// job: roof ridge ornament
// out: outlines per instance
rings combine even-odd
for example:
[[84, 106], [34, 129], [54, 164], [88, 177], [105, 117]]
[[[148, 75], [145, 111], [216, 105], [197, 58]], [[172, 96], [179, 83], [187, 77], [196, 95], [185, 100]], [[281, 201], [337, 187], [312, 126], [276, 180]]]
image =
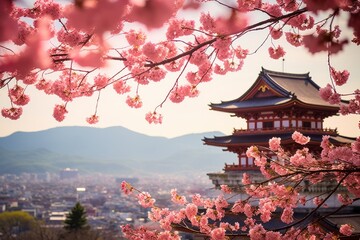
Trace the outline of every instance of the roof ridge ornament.
[[264, 92], [266, 92], [264, 91], [269, 90], [269, 87], [266, 85], [261, 85], [260, 87], [259, 85], [258, 91], [262, 90], [260, 91]]

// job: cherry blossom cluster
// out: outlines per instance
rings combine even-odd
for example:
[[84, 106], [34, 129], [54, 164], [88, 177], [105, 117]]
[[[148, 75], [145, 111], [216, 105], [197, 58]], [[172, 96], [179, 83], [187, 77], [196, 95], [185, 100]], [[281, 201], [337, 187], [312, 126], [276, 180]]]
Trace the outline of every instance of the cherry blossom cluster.
[[[340, 185], [347, 189], [347, 193], [341, 192], [337, 194], [339, 206], [347, 206], [360, 199], [360, 141], [359, 137], [351, 146], [343, 146], [337, 147], [331, 144], [328, 136], [324, 136], [321, 145], [322, 149], [321, 156], [316, 157], [305, 147], [296, 151], [293, 155], [286, 154], [281, 145], [281, 138], [273, 138], [269, 140], [269, 148], [262, 150], [256, 147], [248, 147], [247, 156], [255, 158], [255, 164], [259, 167], [266, 179], [262, 182], [252, 182], [250, 176], [245, 172], [242, 181], [242, 191], [246, 193], [248, 197], [239, 199], [232, 202], [228, 201], [237, 196], [226, 184], [221, 186], [222, 193], [213, 199], [197, 194], [192, 195], [189, 200], [175, 189], [171, 190], [170, 194], [171, 202], [181, 207], [173, 209], [155, 207], [155, 201], [148, 193], [137, 190], [127, 182], [123, 182], [121, 186], [123, 193], [127, 195], [135, 194], [135, 196], [143, 207], [151, 208], [149, 214], [149, 219], [158, 223], [162, 231], [147, 229], [143, 227], [137, 229], [127, 225], [121, 228], [128, 239], [136, 239], [140, 236], [151, 236], [155, 239], [163, 239], [163, 234], [172, 239], [179, 239], [176, 229], [185, 228], [192, 233], [207, 236], [211, 239], [225, 239], [228, 234], [233, 236], [238, 234], [247, 235], [252, 239], [291, 239], [295, 236], [299, 239], [333, 239], [337, 237], [337, 233], [331, 233], [325, 232], [316, 225], [310, 223], [305, 227], [300, 223], [307, 220], [308, 215], [302, 219], [294, 219], [294, 209], [300, 205], [304, 205], [308, 202], [312, 202], [317, 206], [314, 211], [321, 207], [326, 207], [326, 199], [337, 191]], [[307, 180], [314, 184], [327, 181], [334, 178], [338, 184], [331, 192], [324, 192], [313, 198], [302, 195], [303, 182]], [[278, 229], [266, 229], [262, 224], [279, 217], [282, 222], [289, 225], [282, 230]], [[298, 132], [294, 132], [292, 137], [295, 142], [305, 146], [311, 139]], [[341, 235], [350, 236], [355, 228], [349, 224], [342, 224], [339, 229]], [[245, 220], [232, 223], [224, 221], [229, 214], [234, 215], [245, 216]], [[276, 159], [269, 157], [269, 153], [277, 155]], [[282, 210], [280, 216], [276, 213], [280, 209]]]
[[[281, 147], [281, 138], [273, 138], [269, 140], [269, 148], [261, 150], [255, 146], [247, 148], [247, 155], [254, 158], [255, 164], [259, 167], [265, 178], [263, 182], [253, 182], [248, 174], [244, 173], [241, 186], [242, 192], [246, 193], [247, 198], [236, 199], [237, 193], [226, 185], [221, 185], [221, 194], [214, 198], [209, 198], [196, 193], [188, 198], [180, 194], [176, 189], [171, 189], [169, 197], [176, 207], [173, 210], [156, 206], [156, 202], [149, 193], [139, 191], [126, 181], [121, 184], [121, 189], [125, 195], [133, 195], [138, 200], [140, 205], [146, 208], [150, 208], [149, 217], [150, 221], [157, 222], [162, 231], [141, 227], [136, 229], [129, 225], [122, 226], [123, 233], [129, 239], [136, 239], [148, 237], [152, 239], [163, 239], [164, 235], [171, 239], [179, 239], [177, 229], [185, 229], [190, 232], [216, 240], [227, 239], [227, 236], [246, 235], [253, 239], [293, 239], [295, 235], [297, 239], [336, 239], [339, 235], [350, 236], [354, 230], [353, 226], [346, 224], [339, 226], [339, 233], [324, 232], [315, 222], [305, 225], [301, 222], [308, 222], [310, 214], [301, 219], [294, 219], [294, 208], [312, 201], [317, 207], [312, 211], [314, 212], [321, 207], [326, 207], [326, 199], [336, 193], [340, 207], [347, 206], [360, 199], [360, 141], [359, 137], [351, 146], [335, 146], [330, 143], [329, 136], [324, 136], [321, 145], [322, 149], [321, 156], [316, 157], [305, 147], [311, 139], [296, 131], [292, 136], [294, 142], [305, 146], [291, 155]], [[331, 191], [322, 193], [314, 197], [303, 196], [302, 183], [306, 180], [314, 184], [328, 181], [333, 178], [337, 183]], [[286, 224], [284, 228], [272, 229], [267, 229], [262, 225], [277, 217]], [[245, 219], [237, 222], [226, 222], [226, 215], [239, 215], [239, 219]], [[339, 186], [345, 187], [348, 192], [341, 191], [337, 194]], [[277, 155], [275, 159], [269, 155]]]
[[[67, 4], [59, 3], [54, 0], [35, 0], [33, 7], [26, 8], [16, 5], [16, 1], [0, 1], [0, 89], [7, 93], [10, 101], [2, 103], [2, 116], [15, 120], [19, 118], [31, 97], [28, 93], [29, 89], [44, 91], [47, 95], [57, 95], [62, 103], [56, 104], [65, 106], [79, 97], [92, 96], [94, 92], [100, 92], [111, 85], [118, 94], [130, 93], [124, 100], [132, 108], [142, 108], [142, 101], [138, 90], [146, 85], [164, 80], [169, 72], [177, 73], [173, 86], [156, 109], [163, 106], [167, 99], [176, 104], [199, 95], [198, 85], [211, 81], [215, 74], [223, 75], [227, 73], [241, 70], [247, 55], [256, 52], [258, 49], [246, 49], [241, 46], [240, 39], [251, 31], [267, 31], [270, 41], [259, 40], [259, 47], [268, 47], [269, 57], [275, 59], [284, 58], [287, 49], [276, 41], [283, 38], [295, 47], [303, 46], [312, 53], [326, 52], [330, 55], [341, 52], [346, 44], [359, 44], [360, 28], [359, 5], [358, 1], [347, 1], [329, 0], [323, 3], [313, 0], [299, 1], [287, 0], [267, 1], [263, 0], [239, 1], [161, 0], [134, 1], [130, 0], [85, 0]], [[340, 95], [334, 87], [345, 84], [351, 74], [346, 70], [338, 70], [329, 64], [329, 73], [334, 85], [324, 87], [323, 98], [335, 104], [339, 104]], [[201, 11], [202, 7], [215, 2], [228, 13], [216, 16], [209, 12], [200, 12], [195, 19], [181, 18], [188, 11]], [[355, 92], [356, 97], [341, 106], [342, 113], [359, 113], [359, 93]], [[350, 39], [343, 34], [340, 27], [333, 24], [344, 14], [348, 15], [347, 21], [349, 30], [353, 32], [354, 37]], [[66, 111], [60, 111], [56, 105], [53, 114], [56, 120], [64, 121]], [[118, 72], [108, 77], [108, 67], [116, 63]], [[144, 118], [151, 123], [162, 123], [158, 118], [153, 118], [147, 113]], [[164, 28], [162, 32], [154, 38], [148, 32], [158, 28]], [[94, 114], [85, 120], [91, 124], [98, 122], [99, 118]]]

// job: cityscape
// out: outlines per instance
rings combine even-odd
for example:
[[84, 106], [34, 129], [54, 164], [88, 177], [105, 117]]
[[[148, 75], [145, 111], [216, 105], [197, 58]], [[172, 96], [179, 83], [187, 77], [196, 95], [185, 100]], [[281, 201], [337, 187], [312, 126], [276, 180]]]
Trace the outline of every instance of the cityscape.
[[358, 57], [360, 53], [360, 1], [279, 0], [275, 1], [209, 0], [0, 0], [0, 100], [1, 104], [0, 131], [0, 240], [201, 240], [360, 240], [360, 98]]
[[[186, 196], [190, 196], [195, 193], [203, 194], [212, 193], [216, 194], [216, 190], [208, 190], [212, 187], [210, 181], [206, 177], [195, 179], [188, 179], [181, 177], [158, 176], [158, 178], [144, 178], [115, 176], [102, 174], [91, 174], [85, 175], [81, 174], [79, 170], [67, 168], [61, 170], [57, 173], [23, 173], [19, 175], [11, 174], [6, 174], [0, 175], [0, 213], [7, 211], [15, 211], [20, 210], [28, 213], [36, 219], [42, 221], [43, 227], [55, 229], [60, 229], [64, 227], [64, 221], [67, 215], [78, 201], [85, 207], [88, 223], [92, 230], [98, 231], [101, 236], [105, 236], [105, 239], [122, 239], [121, 225], [129, 224], [136, 226], [147, 224], [148, 220], [147, 209], [142, 208], [134, 197], [125, 195], [121, 192], [120, 185], [122, 181], [126, 181], [130, 183], [139, 190], [149, 192], [156, 200], [156, 205], [160, 207], [171, 207], [172, 205], [170, 194], [170, 190], [176, 186], [177, 190]], [[193, 239], [190, 237], [185, 234], [182, 239]]]

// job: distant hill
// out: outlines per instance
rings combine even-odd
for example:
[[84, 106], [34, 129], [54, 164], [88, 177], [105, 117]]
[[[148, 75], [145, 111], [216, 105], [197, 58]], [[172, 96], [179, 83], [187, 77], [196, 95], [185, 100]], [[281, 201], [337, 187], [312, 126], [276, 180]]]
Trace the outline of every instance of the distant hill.
[[89, 127], [60, 127], [36, 132], [17, 132], [9, 136], [0, 138], [0, 173], [42, 172], [46, 171], [53, 172], [66, 167], [77, 168], [83, 172], [89, 172], [143, 174], [152, 174], [197, 173], [202, 173], [218, 171], [223, 167], [224, 162], [234, 156], [226, 155], [221, 149], [204, 145], [201, 139], [205, 137], [220, 136], [224, 134], [217, 132], [210, 132], [195, 134], [190, 134], [174, 138], [154, 137], [135, 132], [122, 127], [97, 128]]

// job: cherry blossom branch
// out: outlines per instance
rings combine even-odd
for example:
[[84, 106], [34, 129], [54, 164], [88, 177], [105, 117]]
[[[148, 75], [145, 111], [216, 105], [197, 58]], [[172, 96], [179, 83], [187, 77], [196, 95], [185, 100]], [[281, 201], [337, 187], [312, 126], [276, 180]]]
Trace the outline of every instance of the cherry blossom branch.
[[184, 73], [185, 69], [186, 69], [191, 57], [191, 53], [188, 58], [185, 63], [185, 64], [180, 73], [176, 79], [172, 87], [171, 88], [168, 92], [163, 101], [157, 106], [156, 107], [154, 111], [156, 112], [157, 108], [162, 107], [163, 105], [166, 101], [171, 93], [171, 92], [178, 84], [178, 82], [183, 73]]
[[[193, 53], [199, 49], [207, 45], [210, 45], [216, 41], [216, 38], [209, 40], [199, 44], [194, 47], [188, 51], [182, 53], [176, 56], [156, 63], [151, 63], [143, 65], [146, 67], [151, 67], [161, 65], [163, 65], [171, 62]], [[296, 11], [286, 14], [275, 19], [268, 19], [254, 24], [244, 28], [241, 32], [235, 35], [241, 34], [239, 36], [244, 32], [251, 29], [261, 26], [265, 24], [275, 22], [289, 17], [298, 15], [307, 11], [308, 11], [307, 8], [303, 8]]]
[[[15, 55], [15, 52], [11, 49], [2, 45], [0, 45], [0, 47], [5, 49], [6, 50], [10, 51], [11, 52]], [[3, 57], [3, 55], [0, 55], [0, 57]]]
[[271, 230], [274, 231], [280, 231], [286, 229], [288, 229], [299, 224], [307, 219], [313, 214], [329, 199], [336, 191], [344, 180], [348, 177], [350, 173], [346, 173], [340, 180], [338, 183], [328, 195], [327, 197], [323, 199], [319, 205], [317, 206], [304, 217], [298, 221], [295, 222], [288, 225], [284, 227], [273, 229]]

